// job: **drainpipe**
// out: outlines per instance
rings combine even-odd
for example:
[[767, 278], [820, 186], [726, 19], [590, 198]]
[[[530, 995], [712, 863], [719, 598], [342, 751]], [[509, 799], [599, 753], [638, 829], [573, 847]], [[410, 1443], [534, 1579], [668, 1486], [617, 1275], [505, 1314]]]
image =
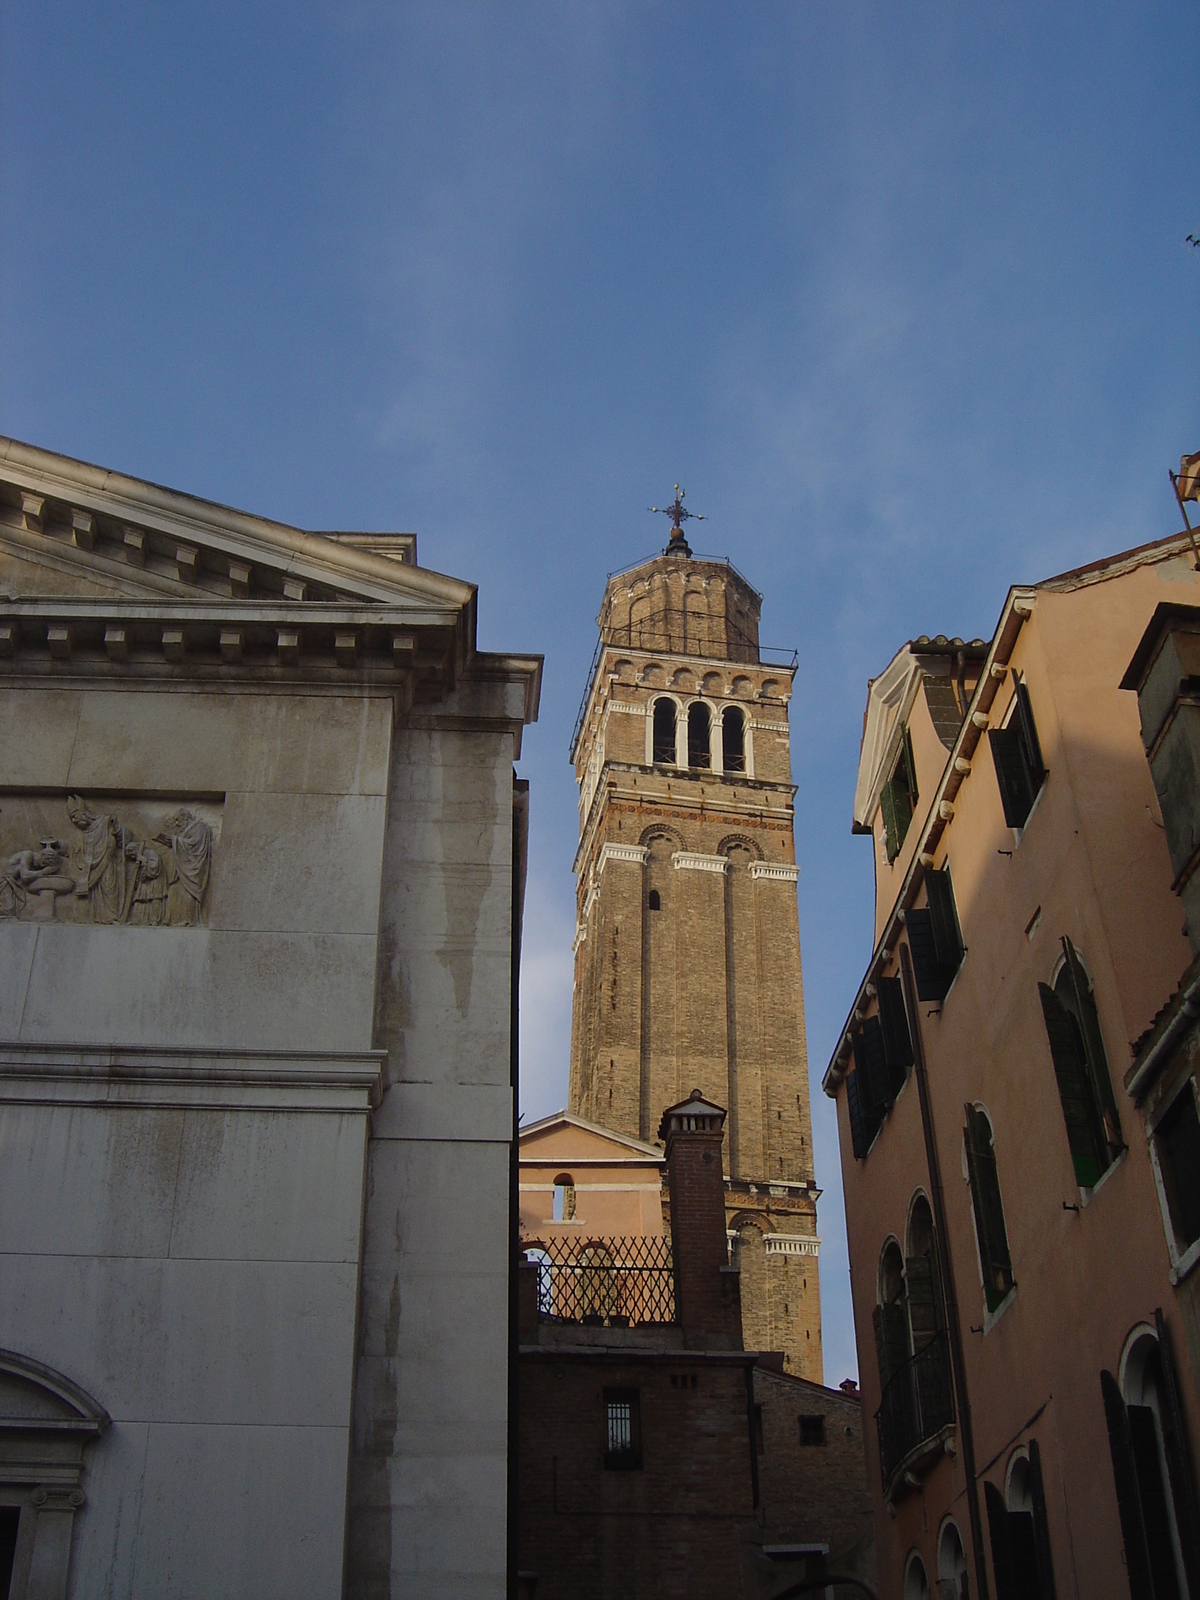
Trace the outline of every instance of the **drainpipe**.
[[910, 953], [906, 943], [901, 943], [899, 952], [905, 1002], [909, 1018], [933, 1212], [940, 1243], [952, 1373], [957, 1404], [958, 1431], [961, 1442], [978, 1595], [981, 1600], [988, 1600], [986, 1558], [977, 1482], [973, 1432], [953, 1266], [951, 1258], [940, 1165], [935, 1139], [918, 1005]]

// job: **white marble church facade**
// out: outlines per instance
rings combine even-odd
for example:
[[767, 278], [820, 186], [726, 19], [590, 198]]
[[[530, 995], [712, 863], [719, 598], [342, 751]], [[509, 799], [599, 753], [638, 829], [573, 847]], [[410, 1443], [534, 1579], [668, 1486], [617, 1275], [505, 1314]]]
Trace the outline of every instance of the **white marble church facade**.
[[523, 870], [523, 791], [512, 776], [524, 726], [537, 716], [541, 659], [477, 651], [474, 587], [417, 567], [411, 538], [307, 533], [0, 439], [0, 1564], [12, 1550], [11, 1597], [269, 1597], [501, 1596], [506, 1567], [512, 997]]

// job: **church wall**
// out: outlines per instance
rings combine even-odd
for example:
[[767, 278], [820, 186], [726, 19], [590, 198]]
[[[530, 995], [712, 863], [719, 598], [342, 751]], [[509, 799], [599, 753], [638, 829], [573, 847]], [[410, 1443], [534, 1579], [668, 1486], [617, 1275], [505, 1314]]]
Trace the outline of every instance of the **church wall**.
[[0, 1150], [0, 1342], [68, 1374], [105, 1405], [113, 1423], [89, 1453], [85, 1508], [75, 1517], [70, 1594], [328, 1596], [340, 1585], [366, 1146], [372, 1010], [392, 698], [210, 690], [191, 682], [186, 692], [9, 686], [0, 702], [0, 842], [5, 856], [32, 841], [9, 835], [81, 790], [94, 808], [128, 819], [158, 803], [203, 805], [216, 833], [205, 913], [199, 926], [96, 926], [80, 921], [0, 921]]
[[[502, 1595], [506, 1555], [509, 1161], [512, 1119], [509, 1024], [512, 882], [512, 734], [454, 729], [430, 717], [425, 725], [398, 729], [392, 758], [382, 896], [376, 1041], [388, 1051], [390, 1082], [374, 1120], [368, 1183], [350, 1504], [347, 1596]], [[464, 684], [445, 708], [450, 719], [486, 709]]]

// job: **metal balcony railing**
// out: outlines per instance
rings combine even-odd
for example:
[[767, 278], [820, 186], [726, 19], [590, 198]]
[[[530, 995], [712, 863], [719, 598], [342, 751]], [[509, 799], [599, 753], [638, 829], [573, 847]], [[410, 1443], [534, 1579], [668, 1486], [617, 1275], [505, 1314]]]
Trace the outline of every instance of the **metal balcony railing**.
[[880, 1449], [882, 1479], [886, 1489], [897, 1467], [922, 1443], [933, 1438], [955, 1418], [947, 1335], [943, 1332], [936, 1335], [909, 1358], [889, 1379], [883, 1390], [881, 1404], [875, 1415]]
[[675, 1322], [675, 1293], [670, 1236], [656, 1236], [607, 1236], [577, 1239], [558, 1236], [521, 1243], [526, 1261], [538, 1268], [538, 1317], [556, 1321], [615, 1327]]

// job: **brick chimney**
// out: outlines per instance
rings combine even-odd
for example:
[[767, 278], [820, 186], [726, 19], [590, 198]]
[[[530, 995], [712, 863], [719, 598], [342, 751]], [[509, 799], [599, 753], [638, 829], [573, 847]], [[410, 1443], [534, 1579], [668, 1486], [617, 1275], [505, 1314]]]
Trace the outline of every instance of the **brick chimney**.
[[729, 1266], [724, 1188], [721, 1156], [725, 1110], [705, 1100], [697, 1088], [687, 1100], [664, 1110], [658, 1136], [665, 1142], [669, 1190], [677, 1317], [687, 1340], [726, 1348], [742, 1349], [740, 1281], [737, 1269]]

